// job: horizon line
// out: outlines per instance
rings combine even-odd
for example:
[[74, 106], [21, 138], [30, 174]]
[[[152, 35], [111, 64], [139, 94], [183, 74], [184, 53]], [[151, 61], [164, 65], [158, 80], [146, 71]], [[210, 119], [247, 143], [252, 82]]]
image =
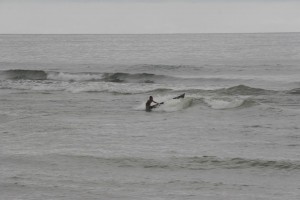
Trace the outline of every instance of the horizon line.
[[289, 33], [300, 33], [300, 31], [286, 31], [288, 32], [283, 31], [280, 31], [276, 32], [215, 32], [191, 33], [185, 32], [187, 33], [0, 33], [0, 35], [167, 35], [194, 34], [270, 34]]

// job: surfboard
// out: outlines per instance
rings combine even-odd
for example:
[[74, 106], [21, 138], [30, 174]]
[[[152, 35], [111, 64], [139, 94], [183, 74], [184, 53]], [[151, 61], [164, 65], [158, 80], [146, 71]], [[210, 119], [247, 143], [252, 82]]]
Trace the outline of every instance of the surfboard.
[[[180, 99], [185, 97], [185, 93], [182, 94], [171, 99]], [[162, 102], [160, 103], [159, 103], [153, 106], [153, 109], [156, 108], [165, 103], [166, 102]]]
[[185, 93], [182, 94], [178, 96], [173, 98], [173, 99], [177, 99], [184, 98], [185, 97]]

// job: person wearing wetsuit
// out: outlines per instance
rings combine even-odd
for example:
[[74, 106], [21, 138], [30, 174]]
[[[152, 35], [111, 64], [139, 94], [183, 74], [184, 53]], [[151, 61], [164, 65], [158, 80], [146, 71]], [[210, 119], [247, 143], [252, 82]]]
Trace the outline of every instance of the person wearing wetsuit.
[[[156, 107], [158, 103], [154, 101], [152, 96], [151, 95], [146, 103], [146, 111], [150, 112], [152, 109]], [[155, 105], [151, 106], [152, 101], [153, 103], [157, 103]]]

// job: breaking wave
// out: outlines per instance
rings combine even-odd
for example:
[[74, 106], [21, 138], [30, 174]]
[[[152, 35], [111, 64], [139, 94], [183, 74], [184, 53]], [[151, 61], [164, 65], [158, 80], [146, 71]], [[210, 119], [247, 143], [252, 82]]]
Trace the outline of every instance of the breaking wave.
[[[87, 81], [85, 82], [101, 81], [105, 82], [128, 83], [149, 83], [172, 82], [193, 83], [214, 82], [212, 83], [221, 82], [242, 81], [243, 79], [215, 77], [207, 77], [203, 76], [197, 77], [183, 76], [174, 76], [157, 74], [149, 73], [135, 73], [115, 72], [111, 73], [105, 72], [104, 73], [88, 72], [73, 73], [65, 72], [50, 71], [36, 70], [28, 70], [17, 69], [13, 70], [0, 71], [0, 79], [9, 80], [46, 80], [69, 81], [76, 81], [80, 82]], [[239, 88], [242, 90], [246, 88]]]
[[85, 81], [93, 81], [116, 82], [118, 83], [125, 82], [131, 83], [129, 82], [146, 83], [153, 83], [157, 80], [167, 78], [167, 76], [147, 73], [136, 73], [134, 74], [118, 72], [116, 73], [78, 73], [56, 72], [48, 72], [41, 70], [27, 70], [18, 69], [14, 70], [0, 71], [0, 76], [1, 74], [2, 79], [15, 80], [46, 80], [69, 81], [76, 81], [80, 82]]
[[47, 75], [47, 80], [67, 81], [75, 81], [79, 82], [88, 81], [101, 81], [102, 79], [102, 74], [98, 74], [84, 73], [75, 74], [70, 73], [58, 72], [48, 72]]
[[43, 81], [21, 80], [14, 81], [12, 80], [7, 80], [5, 81], [0, 81], [0, 89], [12, 89], [19, 90], [42, 91], [63, 91], [75, 93], [88, 92], [106, 92], [118, 94], [134, 94], [152, 92], [158, 91], [160, 92], [169, 90], [152, 84], [148, 85], [147, 84], [143, 85], [132, 83], [125, 83], [103, 82], [73, 82], [51, 81]]
[[224, 98], [205, 98], [204, 101], [208, 106], [214, 109], [220, 109], [220, 110], [224, 109], [241, 108], [251, 107], [252, 106], [258, 104], [257, 102], [251, 99], [247, 99], [235, 98], [226, 98], [222, 97]]
[[103, 76], [103, 80], [109, 82], [131, 82], [150, 83], [154, 83], [154, 80], [159, 79], [166, 78], [166, 76], [162, 75], [158, 75], [147, 73], [139, 73], [135, 74], [123, 73], [104, 73]]
[[[209, 83], [220, 85], [224, 85], [224, 81], [228, 81], [231, 79], [225, 79], [225, 80], [217, 78], [201, 77], [196, 78], [178, 77], [148, 73], [125, 73], [121, 72], [113, 73], [88, 73], [84, 72], [78, 73], [72, 73], [52, 71], [15, 69], [15, 70], [0, 71], [0, 89], [15, 89], [19, 90], [48, 91], [65, 91], [77, 93], [80, 92], [107, 92], [119, 94], [155, 93], [169, 92], [176, 93], [185, 93], [193, 95], [195, 94], [201, 96], [217, 96], [217, 98], [211, 97], [205, 98], [204, 102], [209, 106], [216, 109], [223, 109], [248, 106], [253, 105], [253, 101], [243, 98], [235, 98], [237, 96], [240, 97], [245, 96], [268, 95], [276, 94], [281, 92], [285, 92], [288, 94], [300, 94], [299, 88], [286, 91], [280, 91], [268, 90], [260, 88], [256, 88], [244, 85], [238, 85], [230, 87], [222, 87], [209, 88], [205, 85], [212, 85]], [[228, 85], [232, 85], [238, 81], [235, 80]], [[231, 98], [223, 98], [224, 96], [235, 97]]]

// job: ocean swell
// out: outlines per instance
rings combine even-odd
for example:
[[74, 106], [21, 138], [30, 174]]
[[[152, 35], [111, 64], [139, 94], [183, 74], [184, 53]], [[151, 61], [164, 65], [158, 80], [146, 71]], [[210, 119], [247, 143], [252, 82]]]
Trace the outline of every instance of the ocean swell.
[[30, 80], [46, 80], [47, 78], [47, 73], [45, 71], [39, 70], [30, 70], [14, 69], [16, 70], [12, 70], [2, 71], [1, 73], [6, 79], [21, 80], [21, 79]]
[[299, 95], [300, 93], [300, 88], [296, 88], [294, 89], [293, 89], [287, 92], [289, 94]]
[[300, 161], [278, 160], [249, 159], [245, 158], [223, 158], [223, 159], [213, 156], [191, 157], [173, 157], [161, 159], [149, 159], [134, 157], [116, 157], [110, 158], [100, 157], [88, 155], [58, 155], [68, 159], [72, 159], [79, 160], [83, 162], [95, 161], [103, 164], [121, 167], [153, 168], [170, 169], [202, 170], [219, 169], [246, 169], [251, 168], [262, 169], [285, 170], [289, 171], [294, 170], [300, 170]]
[[234, 95], [262, 95], [266, 94], [275, 93], [275, 91], [262, 89], [260, 88], [253, 88], [248, 86], [242, 85], [238, 85], [228, 88], [224, 88], [217, 90], [217, 92], [225, 94]]

